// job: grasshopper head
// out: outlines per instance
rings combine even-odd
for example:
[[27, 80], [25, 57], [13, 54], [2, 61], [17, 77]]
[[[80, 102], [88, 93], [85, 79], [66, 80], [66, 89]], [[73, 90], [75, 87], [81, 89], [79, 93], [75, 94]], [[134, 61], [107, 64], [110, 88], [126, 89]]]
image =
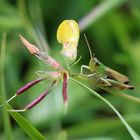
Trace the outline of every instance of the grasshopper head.
[[89, 68], [91, 72], [96, 72], [97, 68], [101, 65], [100, 64], [97, 58], [93, 58], [93, 56], [89, 62]]

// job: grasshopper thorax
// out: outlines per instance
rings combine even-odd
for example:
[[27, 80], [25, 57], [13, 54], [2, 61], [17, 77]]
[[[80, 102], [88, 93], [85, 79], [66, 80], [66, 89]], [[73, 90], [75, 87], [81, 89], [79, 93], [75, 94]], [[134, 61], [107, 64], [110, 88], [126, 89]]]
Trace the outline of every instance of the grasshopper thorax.
[[92, 73], [97, 71], [100, 65], [98, 60], [96, 59], [98, 58], [91, 58], [91, 60], [89, 62], [89, 68], [91, 72]]
[[98, 59], [94, 57], [93, 59], [93, 56], [89, 62], [89, 69], [91, 73], [94, 73], [100, 77], [106, 78], [107, 77], [106, 72], [106, 66], [103, 65]]

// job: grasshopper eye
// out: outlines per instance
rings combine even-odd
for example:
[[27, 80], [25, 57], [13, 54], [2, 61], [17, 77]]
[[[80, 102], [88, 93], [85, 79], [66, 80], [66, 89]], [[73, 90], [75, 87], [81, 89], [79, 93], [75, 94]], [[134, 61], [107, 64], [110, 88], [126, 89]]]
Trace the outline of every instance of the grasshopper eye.
[[99, 62], [96, 61], [95, 64], [95, 66], [99, 66], [100, 65]]
[[94, 59], [95, 66], [99, 66], [100, 65], [98, 60], [99, 59], [95, 58]]

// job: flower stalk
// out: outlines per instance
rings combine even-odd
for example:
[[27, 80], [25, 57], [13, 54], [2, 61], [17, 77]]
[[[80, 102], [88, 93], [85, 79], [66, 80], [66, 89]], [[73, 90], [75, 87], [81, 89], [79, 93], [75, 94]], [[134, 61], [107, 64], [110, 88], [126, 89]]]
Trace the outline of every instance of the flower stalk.
[[[66, 110], [67, 110], [68, 100], [67, 90], [68, 80], [68, 75], [69, 74], [65, 73], [63, 75], [63, 81], [62, 92], [63, 98], [65, 109]], [[65, 110], [65, 112], [66, 112], [66, 111]]]

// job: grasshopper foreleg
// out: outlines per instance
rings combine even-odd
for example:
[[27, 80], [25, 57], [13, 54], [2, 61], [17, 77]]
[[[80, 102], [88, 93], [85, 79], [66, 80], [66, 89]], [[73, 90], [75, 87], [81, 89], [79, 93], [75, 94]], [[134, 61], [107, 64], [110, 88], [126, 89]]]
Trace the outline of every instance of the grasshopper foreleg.
[[[90, 70], [88, 66], [84, 65], [81, 66], [81, 71], [80, 71], [80, 74], [88, 75], [86, 73], [90, 73]], [[87, 72], [85, 73], [85, 72]]]

